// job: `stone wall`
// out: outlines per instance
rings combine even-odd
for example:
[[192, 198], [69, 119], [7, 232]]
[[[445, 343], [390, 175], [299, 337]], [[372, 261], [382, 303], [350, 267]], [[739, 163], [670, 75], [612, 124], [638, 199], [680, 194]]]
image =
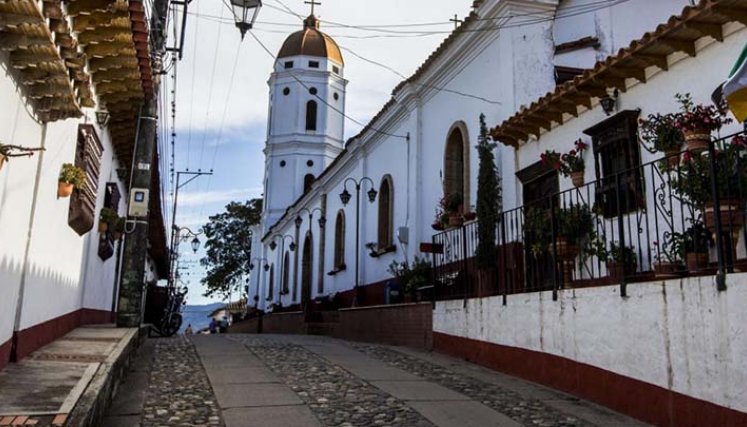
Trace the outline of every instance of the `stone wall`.
[[334, 330], [334, 337], [343, 339], [397, 345], [401, 345], [428, 350], [432, 349], [432, 303], [415, 303], [413, 304], [405, 304], [343, 309], [339, 311], [339, 323]]
[[304, 334], [305, 332], [304, 316], [302, 312], [290, 312], [286, 313], [274, 313], [263, 316], [262, 321], [262, 333], [273, 334]]

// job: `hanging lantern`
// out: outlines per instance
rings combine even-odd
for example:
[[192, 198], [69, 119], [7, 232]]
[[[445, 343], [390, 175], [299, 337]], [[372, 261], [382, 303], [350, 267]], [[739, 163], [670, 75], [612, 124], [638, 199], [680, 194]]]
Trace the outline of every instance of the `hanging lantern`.
[[342, 201], [343, 205], [347, 205], [349, 202], [352, 196], [351, 195], [346, 188], [345, 188], [343, 192], [340, 195], [341, 203]]
[[191, 242], [191, 246], [194, 253], [198, 253], [197, 252], [200, 246], [200, 241], [196, 236]]
[[235, 22], [236, 27], [240, 30], [242, 38], [243, 39], [247, 31], [251, 29], [257, 18], [259, 11], [262, 6], [262, 0], [230, 0], [231, 7]]

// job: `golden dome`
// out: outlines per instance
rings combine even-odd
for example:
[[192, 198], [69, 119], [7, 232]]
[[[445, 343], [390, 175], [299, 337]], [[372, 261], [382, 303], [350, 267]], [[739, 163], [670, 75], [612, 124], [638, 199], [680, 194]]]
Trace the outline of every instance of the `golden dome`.
[[319, 30], [319, 21], [314, 15], [310, 15], [304, 22], [304, 29], [294, 33], [289, 36], [284, 43], [278, 55], [278, 59], [301, 55], [325, 58], [329, 59], [344, 65], [343, 58], [339, 47], [333, 39]]

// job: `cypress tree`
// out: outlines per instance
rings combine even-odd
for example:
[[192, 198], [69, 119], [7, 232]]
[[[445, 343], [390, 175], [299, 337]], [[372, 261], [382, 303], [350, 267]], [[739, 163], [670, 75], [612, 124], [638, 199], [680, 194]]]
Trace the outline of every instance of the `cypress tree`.
[[493, 151], [497, 145], [491, 141], [485, 119], [485, 114], [480, 114], [480, 132], [477, 147], [479, 162], [479, 167], [476, 211], [478, 222], [478, 242], [476, 250], [477, 266], [483, 269], [496, 267], [496, 229], [499, 220], [501, 193], [500, 184]]

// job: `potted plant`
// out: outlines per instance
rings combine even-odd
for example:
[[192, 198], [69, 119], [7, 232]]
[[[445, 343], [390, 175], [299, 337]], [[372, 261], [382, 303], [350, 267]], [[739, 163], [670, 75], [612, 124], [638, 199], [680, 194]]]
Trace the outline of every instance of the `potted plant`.
[[565, 177], [570, 177], [574, 186], [579, 187], [584, 186], [584, 177], [585, 165], [583, 157], [583, 153], [588, 146], [580, 139], [574, 142], [574, 148], [567, 153], [560, 154], [553, 150], [548, 150], [540, 156], [542, 164], [549, 166], [558, 171]]
[[477, 216], [476, 212], [473, 212], [471, 211], [464, 214], [463, 217], [465, 221], [472, 221], [476, 219], [477, 217]]
[[120, 240], [125, 230], [125, 218], [123, 217], [118, 217], [116, 220], [113, 232], [112, 233], [112, 238], [115, 240]]
[[673, 177], [671, 183], [673, 189], [680, 198], [699, 208], [704, 209], [704, 219], [706, 227], [713, 230], [715, 226], [715, 216], [719, 214], [723, 230], [734, 232], [739, 230], [744, 223], [743, 211], [744, 203], [743, 191], [747, 191], [747, 159], [745, 155], [747, 151], [747, 138], [741, 135], [735, 137], [728, 143], [724, 143], [715, 149], [715, 176], [720, 204], [720, 212], [715, 212], [715, 202], [712, 189], [711, 159], [709, 154], [694, 154], [687, 152], [683, 155], [680, 173]]
[[431, 266], [425, 257], [421, 257], [415, 256], [411, 264], [406, 261], [400, 262], [393, 260], [389, 265], [387, 270], [391, 275], [395, 277], [402, 287], [404, 292], [405, 302], [411, 302], [417, 290], [428, 283], [430, 275]]
[[448, 216], [448, 225], [452, 227], [457, 227], [462, 225], [464, 220], [461, 213], [462, 207], [464, 200], [462, 194], [458, 192], [456, 192], [444, 196], [440, 203], [442, 211]]
[[581, 246], [587, 242], [593, 232], [593, 224], [591, 211], [587, 205], [583, 204], [572, 204], [567, 207], [558, 210], [556, 215], [557, 227], [557, 242], [556, 244], [558, 255], [561, 259], [574, 259], [578, 254]]
[[675, 96], [681, 108], [681, 113], [677, 116], [676, 125], [683, 134], [688, 150], [697, 153], [707, 150], [710, 142], [712, 132], [718, 130], [725, 124], [731, 123], [731, 119], [724, 117], [714, 105], [695, 105], [690, 93], [682, 94], [677, 93]]
[[676, 242], [676, 246], [685, 261], [687, 270], [691, 272], [697, 272], [707, 267], [709, 262], [709, 257], [708, 252], [712, 237], [710, 233], [702, 222], [698, 221], [692, 221], [692, 225], [683, 232], [676, 232], [672, 234], [672, 240]]
[[82, 189], [85, 184], [86, 176], [85, 172], [80, 168], [68, 163], [62, 164], [62, 166], [58, 181], [58, 198], [70, 197], [74, 188]]
[[549, 213], [547, 210], [538, 208], [527, 208], [524, 212], [524, 217], [522, 229], [523, 241], [525, 245], [532, 254], [537, 257], [546, 251], [551, 242], [552, 236], [552, 231]]
[[656, 249], [654, 256], [654, 270], [656, 278], [666, 278], [679, 276], [684, 269], [684, 252], [683, 241], [678, 237], [678, 233], [672, 233], [663, 239], [661, 246], [658, 241], [654, 241], [653, 245]]
[[98, 229], [99, 233], [105, 233], [111, 228], [113, 231], [119, 218], [117, 212], [110, 208], [105, 207], [100, 210]]
[[606, 263], [609, 277], [615, 280], [621, 280], [626, 277], [635, 273], [637, 269], [637, 259], [635, 249], [631, 246], [624, 246], [620, 245], [616, 242], [611, 242], [609, 250], [601, 254], [600, 259], [601, 261]]
[[666, 154], [666, 162], [661, 163], [669, 169], [674, 168], [679, 164], [680, 159], [679, 154], [684, 138], [683, 133], [677, 125], [680, 114], [673, 113], [664, 115], [658, 114], [649, 114], [647, 118], [639, 120], [639, 131], [641, 140], [645, 143], [644, 147], [650, 152], [660, 152]]

